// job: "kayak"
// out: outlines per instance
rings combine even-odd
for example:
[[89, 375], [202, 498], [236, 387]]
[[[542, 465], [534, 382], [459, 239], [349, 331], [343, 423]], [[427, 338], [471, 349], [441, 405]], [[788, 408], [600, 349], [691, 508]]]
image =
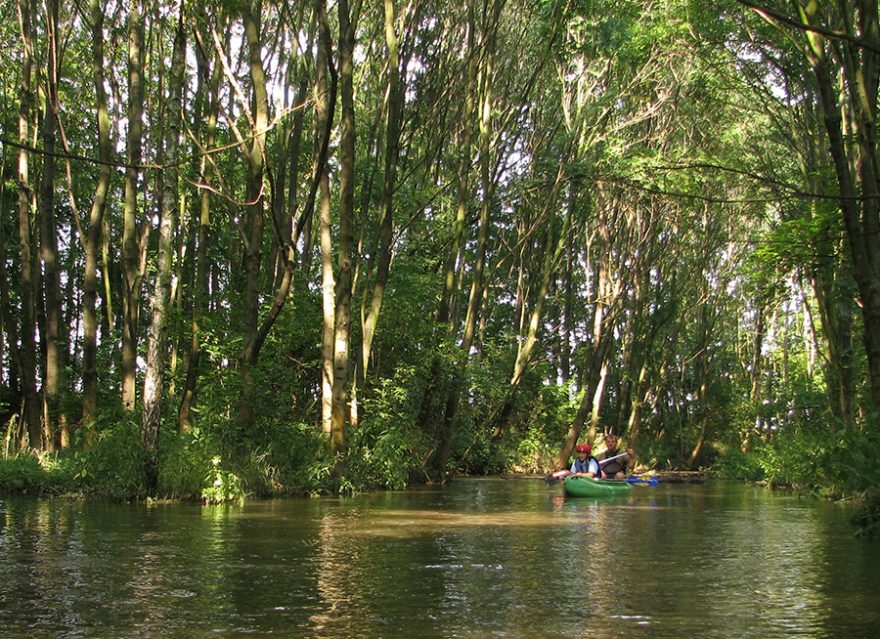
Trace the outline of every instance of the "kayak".
[[624, 495], [629, 493], [631, 489], [631, 484], [622, 480], [600, 480], [585, 476], [570, 476], [565, 478], [564, 483], [564, 489], [567, 496], [574, 497], [598, 497], [616, 495]]

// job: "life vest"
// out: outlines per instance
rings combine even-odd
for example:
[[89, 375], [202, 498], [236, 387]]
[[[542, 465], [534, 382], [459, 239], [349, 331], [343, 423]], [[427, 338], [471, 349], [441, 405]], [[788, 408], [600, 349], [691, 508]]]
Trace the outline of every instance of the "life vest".
[[[591, 462], [595, 463], [594, 468], [601, 468], [595, 457], [590, 456], [582, 462], [579, 458], [575, 459], [571, 467], [571, 473], [584, 473], [591, 472], [590, 468]], [[600, 473], [596, 473], [596, 477], [600, 477]]]

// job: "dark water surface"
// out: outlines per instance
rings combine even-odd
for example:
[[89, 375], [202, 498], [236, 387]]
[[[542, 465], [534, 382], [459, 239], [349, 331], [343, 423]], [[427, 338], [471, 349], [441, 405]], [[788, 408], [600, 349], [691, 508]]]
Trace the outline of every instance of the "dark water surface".
[[542, 480], [459, 480], [446, 487], [332, 499], [253, 501], [241, 507], [205, 507], [187, 504], [149, 506], [0, 498], [0, 637], [329, 637], [551, 637], [880, 637], [880, 542], [857, 540], [849, 520], [852, 508], [735, 483], [635, 487], [628, 498], [607, 500], [563, 500], [560, 486], [548, 488]]

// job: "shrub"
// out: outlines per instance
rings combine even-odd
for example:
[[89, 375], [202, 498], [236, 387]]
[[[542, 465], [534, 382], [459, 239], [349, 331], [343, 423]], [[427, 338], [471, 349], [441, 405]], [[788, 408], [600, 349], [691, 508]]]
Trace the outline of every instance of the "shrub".
[[221, 458], [217, 456], [211, 459], [211, 468], [204, 480], [204, 485], [200, 492], [202, 501], [208, 504], [218, 504], [244, 500], [244, 493], [241, 480], [232, 472], [221, 467]]
[[344, 491], [379, 488], [401, 489], [406, 486], [409, 476], [417, 470], [420, 453], [425, 445], [416, 424], [419, 406], [415, 368], [405, 367], [397, 370], [393, 378], [382, 380], [364, 401], [363, 408], [364, 417], [358, 425], [349, 429], [348, 449], [351, 453], [347, 454], [343, 462], [348, 482], [346, 486], [340, 486]]
[[861, 537], [872, 538], [880, 537], [880, 489], [876, 488], [872, 488], [866, 492], [861, 504], [853, 517], [852, 521], [859, 529], [856, 534]]
[[754, 452], [746, 453], [737, 448], [733, 448], [720, 454], [713, 468], [713, 473], [722, 478], [731, 479], [741, 479], [749, 481], [759, 481], [764, 479], [764, 470], [760, 463], [758, 456]]
[[75, 453], [76, 463], [76, 479], [87, 494], [125, 500], [142, 498], [147, 495], [145, 470], [147, 455], [142, 443], [139, 423], [135, 417], [123, 418], [118, 422], [107, 425], [108, 417], [103, 417], [103, 428], [98, 428], [98, 441], [92, 449], [82, 452]]
[[214, 479], [212, 473], [215, 467], [213, 459], [220, 459], [220, 443], [200, 428], [194, 427], [190, 433], [181, 433], [175, 430], [164, 429], [161, 436], [159, 463], [159, 494], [165, 497], [197, 500], [203, 498], [203, 490], [211, 485]]
[[0, 491], [10, 493], [40, 494], [47, 490], [47, 479], [45, 471], [41, 464], [40, 457], [29, 451], [25, 451], [7, 459], [0, 460]]

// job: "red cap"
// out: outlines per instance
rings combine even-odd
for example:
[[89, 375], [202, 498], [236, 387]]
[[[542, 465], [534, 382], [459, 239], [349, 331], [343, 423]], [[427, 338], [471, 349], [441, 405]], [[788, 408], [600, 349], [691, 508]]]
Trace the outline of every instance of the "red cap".
[[576, 451], [578, 452], [582, 452], [589, 453], [591, 450], [591, 446], [588, 444], [581, 444], [577, 446]]

